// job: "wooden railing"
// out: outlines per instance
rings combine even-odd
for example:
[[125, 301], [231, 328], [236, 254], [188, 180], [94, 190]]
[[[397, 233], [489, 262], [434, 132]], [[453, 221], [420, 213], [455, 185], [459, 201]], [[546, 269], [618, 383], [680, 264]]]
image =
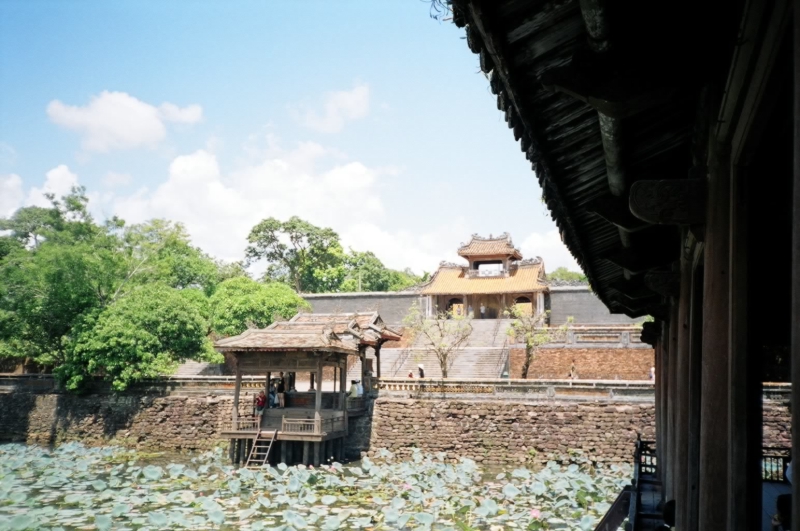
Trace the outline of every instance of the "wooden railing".
[[260, 417], [256, 416], [241, 416], [232, 421], [232, 431], [257, 431], [258, 429]]
[[321, 432], [318, 419], [296, 419], [283, 417], [281, 431], [287, 433], [318, 434]]
[[366, 401], [364, 397], [347, 397], [347, 409], [349, 410], [364, 409], [366, 406]]
[[785, 475], [785, 471], [791, 457], [791, 449], [782, 447], [762, 447], [762, 481], [784, 482], [788, 480]]

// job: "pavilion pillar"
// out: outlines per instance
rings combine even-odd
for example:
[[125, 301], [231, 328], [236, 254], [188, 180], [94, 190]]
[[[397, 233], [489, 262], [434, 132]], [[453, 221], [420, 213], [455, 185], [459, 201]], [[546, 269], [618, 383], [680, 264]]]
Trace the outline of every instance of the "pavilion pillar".
[[698, 530], [699, 509], [700, 429], [701, 424], [702, 368], [703, 289], [704, 266], [698, 264], [696, 268], [692, 264], [689, 312], [688, 420], [688, 440], [686, 490], [687, 501], [685, 526], [681, 529]]
[[[749, 344], [748, 291], [748, 229], [747, 173], [742, 169], [734, 169], [732, 173], [730, 213], [730, 284], [729, 289], [730, 311], [729, 343], [730, 347], [729, 397], [729, 439], [730, 443], [728, 468], [730, 476], [728, 485], [729, 531], [744, 531], [760, 527], [762, 510], [761, 453], [763, 430], [763, 394], [758, 357], [750, 354]], [[771, 512], [773, 507], [763, 508]]]
[[661, 434], [661, 441], [662, 449], [659, 453], [659, 458], [660, 468], [662, 473], [661, 478], [664, 488], [667, 493], [671, 490], [670, 460], [671, 458], [669, 442], [669, 438], [672, 428], [669, 424], [669, 404], [668, 399], [671, 382], [669, 376], [669, 368], [671, 353], [669, 350], [669, 335], [670, 321], [662, 323], [661, 348], [661, 387], [660, 391], [661, 411], [661, 423], [657, 429]]
[[723, 376], [728, 374], [729, 335], [729, 232], [730, 148], [712, 141], [710, 146], [708, 195], [704, 254], [703, 333], [701, 386], [700, 463], [699, 492], [699, 529], [725, 529], [728, 523], [727, 491], [724, 487], [729, 481], [728, 468], [728, 409], [729, 381]]
[[[794, 0], [793, 5], [793, 18], [794, 104], [794, 151], [793, 169], [792, 226], [791, 253], [792, 257], [791, 272], [791, 320], [790, 341], [792, 390], [800, 390], [800, 148], [800, 79], [800, 0]], [[800, 456], [800, 437], [796, 436], [800, 422], [800, 392], [792, 392], [792, 456]], [[800, 531], [800, 487], [797, 480], [800, 476], [797, 471], [797, 462], [792, 468], [794, 476], [791, 480], [793, 492], [792, 499], [792, 531]]]
[[662, 479], [662, 467], [660, 464], [664, 456], [664, 448], [662, 442], [663, 423], [662, 414], [662, 403], [661, 399], [663, 384], [662, 378], [661, 363], [663, 355], [663, 347], [662, 334], [659, 334], [654, 350], [655, 362], [654, 397], [655, 420], [656, 426], [655, 434], [656, 450], [658, 460], [657, 473], [657, 478]]
[[311, 391], [315, 390], [315, 374], [316, 373], [312, 372], [310, 374], [310, 386], [309, 391]]
[[314, 449], [313, 464], [316, 468], [320, 465], [321, 459], [321, 442], [314, 442]]
[[242, 375], [237, 358], [236, 362], [235, 377], [235, 383], [233, 403], [232, 418], [233, 429], [237, 429], [238, 425], [238, 415], [239, 403], [242, 379]]
[[310, 442], [308, 441], [303, 441], [303, 445], [302, 462], [303, 465], [308, 465], [310, 462]]
[[[676, 502], [676, 529], [689, 529], [686, 525], [688, 517], [688, 496], [689, 416], [689, 389], [690, 373], [689, 368], [690, 350], [690, 312], [692, 269], [691, 258], [685, 250], [681, 253], [680, 270], [680, 291], [678, 301], [676, 362], [677, 366], [676, 385], [677, 389], [676, 420], [676, 465], [674, 489], [674, 498]], [[683, 242], [687, 236], [684, 230]]]
[[673, 300], [671, 307], [669, 329], [669, 356], [668, 363], [669, 377], [668, 404], [667, 433], [669, 453], [669, 487], [666, 500], [675, 499], [676, 487], [675, 489], [678, 454], [676, 447], [677, 441], [677, 415], [678, 385], [677, 379], [678, 371], [678, 364], [677, 339], [679, 326], [677, 301]]
[[380, 355], [382, 344], [379, 340], [374, 348], [376, 360], [376, 376], [379, 380], [381, 377], [381, 368]]
[[[323, 365], [322, 358], [321, 354], [317, 361], [317, 375], [318, 385], [316, 385], [315, 394], [315, 412], [317, 417], [319, 417], [321, 409], [322, 403], [322, 377]], [[311, 376], [313, 385], [314, 372], [312, 373]]]

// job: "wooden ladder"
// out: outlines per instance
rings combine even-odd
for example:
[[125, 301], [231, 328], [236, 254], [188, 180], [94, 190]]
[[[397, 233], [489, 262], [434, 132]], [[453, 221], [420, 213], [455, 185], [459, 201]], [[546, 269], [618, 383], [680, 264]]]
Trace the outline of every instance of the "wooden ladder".
[[257, 468], [262, 466], [266, 463], [273, 444], [279, 431], [277, 429], [272, 432], [271, 436], [262, 436], [261, 429], [254, 438], [252, 447], [247, 460], [245, 464], [245, 468]]

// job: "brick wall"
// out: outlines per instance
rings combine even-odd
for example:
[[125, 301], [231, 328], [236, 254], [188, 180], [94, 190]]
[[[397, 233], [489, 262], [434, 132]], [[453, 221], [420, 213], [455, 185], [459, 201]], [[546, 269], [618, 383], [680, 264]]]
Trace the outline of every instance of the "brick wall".
[[[543, 348], [538, 351], [529, 370], [528, 379], [562, 379], [568, 377], [573, 359], [580, 379], [643, 380], [649, 379], [649, 372], [654, 363], [654, 353], [653, 349], [605, 348], [582, 349], [578, 348]], [[524, 349], [512, 349], [510, 353], [511, 378], [521, 378], [521, 371], [525, 355]]]

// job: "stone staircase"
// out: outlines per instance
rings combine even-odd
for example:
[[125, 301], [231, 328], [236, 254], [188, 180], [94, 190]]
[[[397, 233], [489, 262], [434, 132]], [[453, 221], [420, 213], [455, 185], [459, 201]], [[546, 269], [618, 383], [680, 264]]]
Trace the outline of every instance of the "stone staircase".
[[[473, 330], [465, 347], [458, 351], [448, 374], [449, 378], [497, 378], [501, 376], [508, 351], [507, 347], [508, 339], [507, 331], [512, 321], [507, 319], [491, 320], [473, 319], [472, 324]], [[421, 362], [424, 366], [426, 378], [441, 378], [441, 369], [435, 353], [426, 351], [422, 338], [417, 338], [410, 347], [401, 349], [381, 349], [381, 374], [385, 377], [406, 377], [410, 371], [417, 377], [417, 367]], [[348, 381], [359, 378], [360, 368], [357, 364], [348, 371]], [[374, 359], [374, 355], [370, 352], [367, 357]]]

